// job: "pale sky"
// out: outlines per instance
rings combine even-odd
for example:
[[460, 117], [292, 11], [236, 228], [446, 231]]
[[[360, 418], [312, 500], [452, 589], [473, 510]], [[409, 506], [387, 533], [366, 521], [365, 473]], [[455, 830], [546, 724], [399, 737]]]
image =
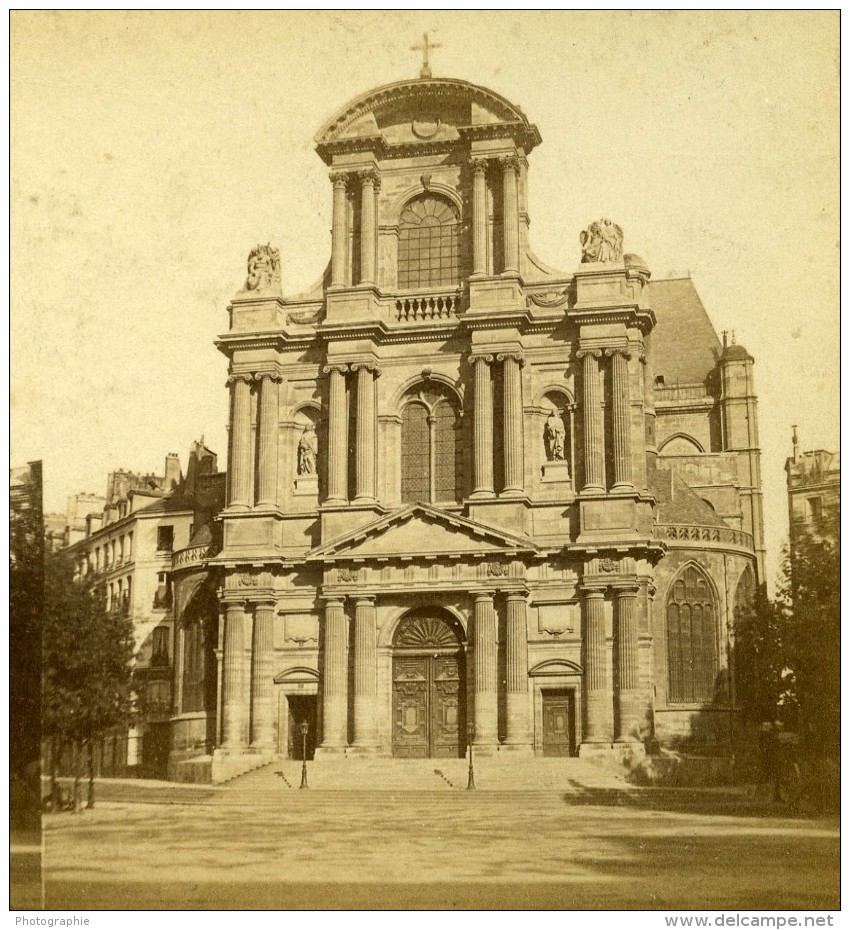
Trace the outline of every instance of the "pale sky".
[[318, 280], [330, 255], [331, 188], [312, 137], [337, 108], [368, 89], [418, 75], [419, 57], [409, 49], [427, 28], [442, 46], [432, 54], [434, 76], [466, 79], [499, 92], [524, 110], [544, 139], [528, 160], [532, 246], [543, 261], [570, 272], [580, 261], [578, 234], [592, 220], [608, 216], [624, 227], [626, 250], [642, 255], [657, 278], [690, 273], [718, 332], [730, 328], [756, 359], [769, 574], [773, 576], [787, 523], [783, 468], [795, 422], [804, 448], [838, 449], [839, 308], [838, 13], [419, 12], [197, 13], [12, 12], [11, 20], [11, 465], [43, 459], [46, 509], [64, 512], [66, 496], [77, 491], [105, 492], [107, 472], [120, 467], [161, 471], [167, 451], [179, 452], [184, 468], [190, 441], [202, 436], [226, 463], [226, 362], [212, 343], [227, 327], [226, 303], [244, 280], [247, 252], [267, 240], [281, 249], [285, 293], [294, 294]]

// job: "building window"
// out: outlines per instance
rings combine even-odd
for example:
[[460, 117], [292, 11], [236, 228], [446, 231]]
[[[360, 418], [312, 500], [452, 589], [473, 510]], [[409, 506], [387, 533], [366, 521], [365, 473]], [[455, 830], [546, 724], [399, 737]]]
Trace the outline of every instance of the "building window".
[[169, 525], [167, 526], [161, 526], [157, 528], [157, 551], [162, 552], [169, 552], [173, 551], [174, 531], [173, 526]]
[[401, 212], [398, 253], [398, 285], [400, 289], [433, 288], [447, 286], [455, 286], [460, 283], [460, 262], [459, 251], [460, 227], [458, 211], [452, 203], [446, 199], [427, 193], [409, 202]]
[[154, 608], [159, 609], [163, 609], [170, 608], [172, 604], [172, 590], [170, 576], [168, 572], [160, 572], [158, 575], [158, 586], [154, 598]]
[[129, 532], [127, 538], [127, 542], [126, 555], [128, 560], [132, 559], [133, 545], [133, 533]]
[[168, 627], [158, 627], [153, 630], [151, 664], [153, 666], [168, 666], [170, 659], [169, 639], [170, 639]]
[[673, 703], [691, 703], [711, 701], [714, 697], [717, 672], [716, 603], [711, 587], [702, 572], [694, 566], [689, 566], [673, 585], [667, 603], [668, 702]]
[[425, 386], [419, 386], [409, 391], [402, 412], [401, 447], [401, 496], [403, 502], [454, 503], [462, 498], [462, 446], [459, 435], [461, 420], [459, 403], [451, 390], [436, 383]]
[[820, 523], [822, 519], [822, 499], [819, 497], [806, 498], [806, 518], [808, 522]]

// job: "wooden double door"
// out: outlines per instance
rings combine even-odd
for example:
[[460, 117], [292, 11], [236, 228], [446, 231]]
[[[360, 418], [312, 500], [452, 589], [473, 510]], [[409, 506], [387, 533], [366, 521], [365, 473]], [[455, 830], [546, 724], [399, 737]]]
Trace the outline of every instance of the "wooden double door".
[[465, 704], [465, 678], [463, 673], [462, 654], [441, 652], [428, 654], [396, 654], [393, 659], [393, 755], [402, 758], [457, 758], [465, 752], [466, 711]]
[[555, 691], [544, 691], [542, 696], [543, 738], [543, 756], [571, 756], [577, 754], [576, 740], [575, 691], [570, 689]]

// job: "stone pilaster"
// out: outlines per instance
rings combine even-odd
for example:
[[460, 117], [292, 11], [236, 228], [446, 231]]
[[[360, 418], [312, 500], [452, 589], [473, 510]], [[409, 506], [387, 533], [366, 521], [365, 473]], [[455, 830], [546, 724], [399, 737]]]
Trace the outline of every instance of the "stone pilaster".
[[251, 744], [253, 748], [269, 751], [274, 749], [273, 664], [275, 602], [271, 600], [255, 604], [254, 615], [251, 677]]
[[376, 170], [369, 170], [358, 173], [361, 187], [361, 227], [360, 284], [375, 284], [375, 268], [377, 235], [376, 212], [376, 192], [381, 184]]
[[633, 485], [631, 450], [631, 418], [628, 362], [630, 355], [627, 350], [620, 348], [606, 349], [606, 355], [612, 358], [612, 397], [613, 433], [614, 489], [631, 489]]
[[473, 275], [484, 276], [487, 272], [487, 225], [488, 221], [487, 210], [486, 183], [487, 158], [473, 157], [470, 161], [473, 180]]
[[524, 440], [522, 390], [520, 370], [525, 361], [519, 354], [498, 354], [497, 359], [503, 363], [503, 413], [504, 417], [503, 438], [505, 486], [503, 492], [506, 496], [524, 494]]
[[475, 669], [474, 692], [474, 710], [475, 742], [477, 746], [496, 747], [498, 741], [497, 678], [497, 624], [493, 601], [493, 592], [480, 592], [475, 594], [474, 607], [474, 665]]
[[506, 620], [507, 722], [506, 743], [513, 745], [530, 747], [531, 741], [529, 724], [528, 695], [528, 659], [526, 594], [520, 592], [509, 592], [506, 597]]
[[475, 370], [474, 389], [474, 475], [475, 485], [472, 496], [478, 498], [494, 497], [493, 476], [493, 392], [490, 367], [493, 361], [493, 355], [481, 355], [470, 358]]
[[585, 470], [584, 491], [604, 491], [604, 471], [605, 459], [603, 417], [598, 360], [602, 354], [600, 350], [582, 350], [577, 353], [577, 358], [583, 361], [582, 381], [583, 385], [583, 402], [584, 464]]
[[607, 653], [604, 611], [604, 588], [585, 588], [582, 593], [584, 629], [583, 634], [584, 658], [583, 689], [585, 720], [583, 743], [611, 743], [611, 737], [609, 730], [610, 691], [607, 669]]
[[329, 375], [328, 465], [327, 463], [328, 489], [327, 502], [344, 503], [348, 499], [347, 476], [348, 450], [348, 425], [345, 384], [345, 377], [349, 366], [342, 364], [332, 364], [324, 367], [324, 372]]
[[374, 597], [368, 596], [358, 596], [355, 601], [354, 638], [354, 746], [361, 749], [374, 749], [377, 745], [378, 720], [377, 695], [377, 621]]
[[518, 183], [519, 159], [515, 156], [508, 156], [500, 160], [503, 173], [503, 232], [504, 254], [504, 273], [519, 273], [519, 226], [518, 203]]
[[343, 172], [331, 172], [331, 179], [333, 186], [332, 253], [332, 263], [331, 286], [341, 287], [346, 285], [346, 273], [348, 242], [347, 189], [348, 175]]
[[323, 732], [322, 749], [343, 751], [347, 744], [348, 665], [347, 660], [347, 625], [342, 598], [327, 598], [325, 604], [324, 659], [323, 672]]
[[230, 466], [231, 470], [228, 506], [238, 508], [249, 509], [253, 503], [253, 478], [251, 464], [251, 385], [252, 377], [249, 373], [232, 374], [228, 380], [232, 395], [230, 434]]
[[278, 438], [279, 434], [279, 391], [280, 375], [272, 372], [260, 372], [255, 376], [259, 383], [258, 462], [258, 483], [257, 504], [271, 507], [277, 503]]
[[247, 707], [244, 703], [244, 605], [240, 602], [231, 602], [226, 605], [222, 706], [222, 748], [227, 749], [243, 748]]
[[639, 739], [640, 731], [640, 709], [639, 668], [637, 622], [635, 607], [638, 591], [636, 587], [616, 589], [617, 653], [618, 684], [615, 700], [616, 737], [618, 741], [633, 741]]
[[375, 500], [376, 488], [376, 424], [375, 375], [379, 373], [373, 365], [360, 363], [351, 366], [356, 375], [357, 397], [355, 477], [356, 485], [356, 502], [371, 502]]

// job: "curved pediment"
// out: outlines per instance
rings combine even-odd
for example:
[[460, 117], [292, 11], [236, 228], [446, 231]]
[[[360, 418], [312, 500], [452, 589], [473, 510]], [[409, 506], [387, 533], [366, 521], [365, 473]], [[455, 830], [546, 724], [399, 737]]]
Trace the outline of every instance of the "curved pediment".
[[563, 659], [549, 659], [539, 663], [529, 670], [529, 676], [536, 677], [574, 675], [581, 674], [582, 670], [580, 665], [569, 660]]
[[517, 136], [527, 152], [540, 142], [539, 132], [529, 121], [521, 109], [497, 93], [465, 81], [453, 79], [417, 79], [385, 85], [370, 91], [349, 102], [328, 120], [316, 136], [318, 152], [327, 161], [336, 146], [356, 143], [360, 140], [371, 148], [388, 148], [423, 143], [450, 143], [466, 136], [476, 137], [491, 131]]
[[317, 683], [319, 679], [318, 671], [308, 667], [292, 667], [274, 676], [274, 682], [278, 684], [285, 683]]

